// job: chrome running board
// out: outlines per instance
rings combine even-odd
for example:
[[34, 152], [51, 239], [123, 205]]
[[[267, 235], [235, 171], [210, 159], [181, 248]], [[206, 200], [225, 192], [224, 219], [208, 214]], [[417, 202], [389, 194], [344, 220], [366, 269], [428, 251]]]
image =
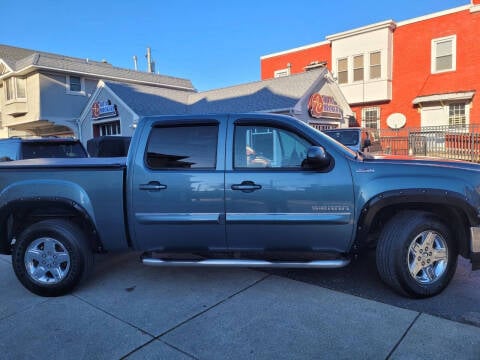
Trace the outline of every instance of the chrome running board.
[[338, 268], [346, 266], [350, 263], [350, 259], [318, 260], [301, 262], [297, 261], [273, 261], [259, 260], [237, 259], [215, 259], [193, 260], [176, 260], [170, 259], [166, 260], [155, 258], [142, 257], [142, 263], [149, 266], [170, 267], [189, 267], [193, 266], [206, 267], [242, 267], [265, 268]]

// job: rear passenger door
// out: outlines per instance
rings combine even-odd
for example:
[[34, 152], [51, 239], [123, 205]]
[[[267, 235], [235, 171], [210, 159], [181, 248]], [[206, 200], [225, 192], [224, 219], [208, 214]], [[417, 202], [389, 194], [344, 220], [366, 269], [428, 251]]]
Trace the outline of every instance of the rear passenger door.
[[225, 239], [224, 208], [224, 175], [225, 127], [224, 123], [215, 119], [195, 119], [152, 123], [146, 143], [136, 148], [147, 149], [136, 153], [130, 192], [128, 191], [134, 215], [130, 217], [134, 232], [133, 236], [136, 247], [143, 250], [180, 251], [224, 250], [226, 246]]

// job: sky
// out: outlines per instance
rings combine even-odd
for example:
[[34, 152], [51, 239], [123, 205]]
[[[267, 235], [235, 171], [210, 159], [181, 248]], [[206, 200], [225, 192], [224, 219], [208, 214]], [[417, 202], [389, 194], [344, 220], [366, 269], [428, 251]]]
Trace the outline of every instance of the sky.
[[104, 59], [115, 66], [134, 69], [133, 55], [138, 56], [138, 70], [147, 71], [146, 48], [150, 46], [157, 73], [165, 75], [189, 79], [197, 90], [202, 91], [226, 87], [260, 80], [260, 57], [269, 54], [322, 41], [329, 35], [390, 19], [400, 21], [469, 4], [470, 0], [406, 0], [400, 1], [370, 0], [332, 1], [312, 0], [278, 1], [244, 0], [239, 1], [191, 0], [138, 0], [132, 1], [52, 0], [0, 0], [2, 12], [0, 36], [0, 43], [14, 46], [100, 61]]

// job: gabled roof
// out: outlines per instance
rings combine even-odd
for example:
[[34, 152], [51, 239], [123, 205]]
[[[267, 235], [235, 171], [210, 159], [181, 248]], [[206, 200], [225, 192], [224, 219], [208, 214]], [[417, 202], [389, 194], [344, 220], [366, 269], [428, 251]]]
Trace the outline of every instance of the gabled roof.
[[325, 69], [321, 69], [284, 77], [250, 83], [214, 90], [197, 93], [143, 85], [112, 82], [104, 81], [105, 85], [125, 102], [137, 115], [144, 116], [166, 114], [198, 114], [211, 113], [269, 111], [282, 111], [293, 108], [300, 99], [324, 73], [329, 72]]
[[108, 80], [149, 84], [155, 86], [164, 86], [178, 89], [195, 90], [190, 80], [168, 76], [115, 67], [108, 63], [101, 62], [38, 51], [13, 47], [6, 45], [0, 45], [0, 58], [14, 71], [21, 74], [27, 73], [35, 69], [44, 69], [101, 78]]
[[319, 78], [323, 73], [327, 73], [327, 69], [323, 68], [293, 75], [266, 80], [243, 84], [235, 86], [197, 93], [193, 93], [189, 95], [189, 106], [188, 111], [191, 113], [208, 113], [237, 112], [266, 111], [291, 109]]
[[107, 87], [123, 100], [128, 107], [137, 114], [144, 116], [162, 114], [185, 114], [190, 92], [143, 85], [111, 82], [104, 82]]
[[15, 63], [19, 60], [31, 55], [36, 51], [32, 50], [26, 49], [0, 44], [0, 57], [9, 67], [13, 69], [15, 67]]

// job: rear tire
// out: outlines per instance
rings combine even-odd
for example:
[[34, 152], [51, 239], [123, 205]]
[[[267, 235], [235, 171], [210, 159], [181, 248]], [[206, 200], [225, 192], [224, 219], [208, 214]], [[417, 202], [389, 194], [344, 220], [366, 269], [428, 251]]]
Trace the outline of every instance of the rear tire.
[[410, 212], [404, 212], [394, 217], [387, 223], [380, 236], [376, 252], [376, 258], [378, 273], [384, 282], [398, 292], [411, 297], [420, 298], [433, 296], [441, 292], [451, 280], [456, 270], [458, 251], [450, 230], [435, 215], [425, 212], [414, 211]]
[[62, 219], [51, 219], [38, 222], [31, 225], [18, 235], [12, 252], [12, 266], [19, 281], [29, 290], [37, 295], [51, 297], [64, 295], [68, 293], [89, 275], [93, 267], [93, 254], [88, 245], [87, 239], [84, 233], [77, 225]]

